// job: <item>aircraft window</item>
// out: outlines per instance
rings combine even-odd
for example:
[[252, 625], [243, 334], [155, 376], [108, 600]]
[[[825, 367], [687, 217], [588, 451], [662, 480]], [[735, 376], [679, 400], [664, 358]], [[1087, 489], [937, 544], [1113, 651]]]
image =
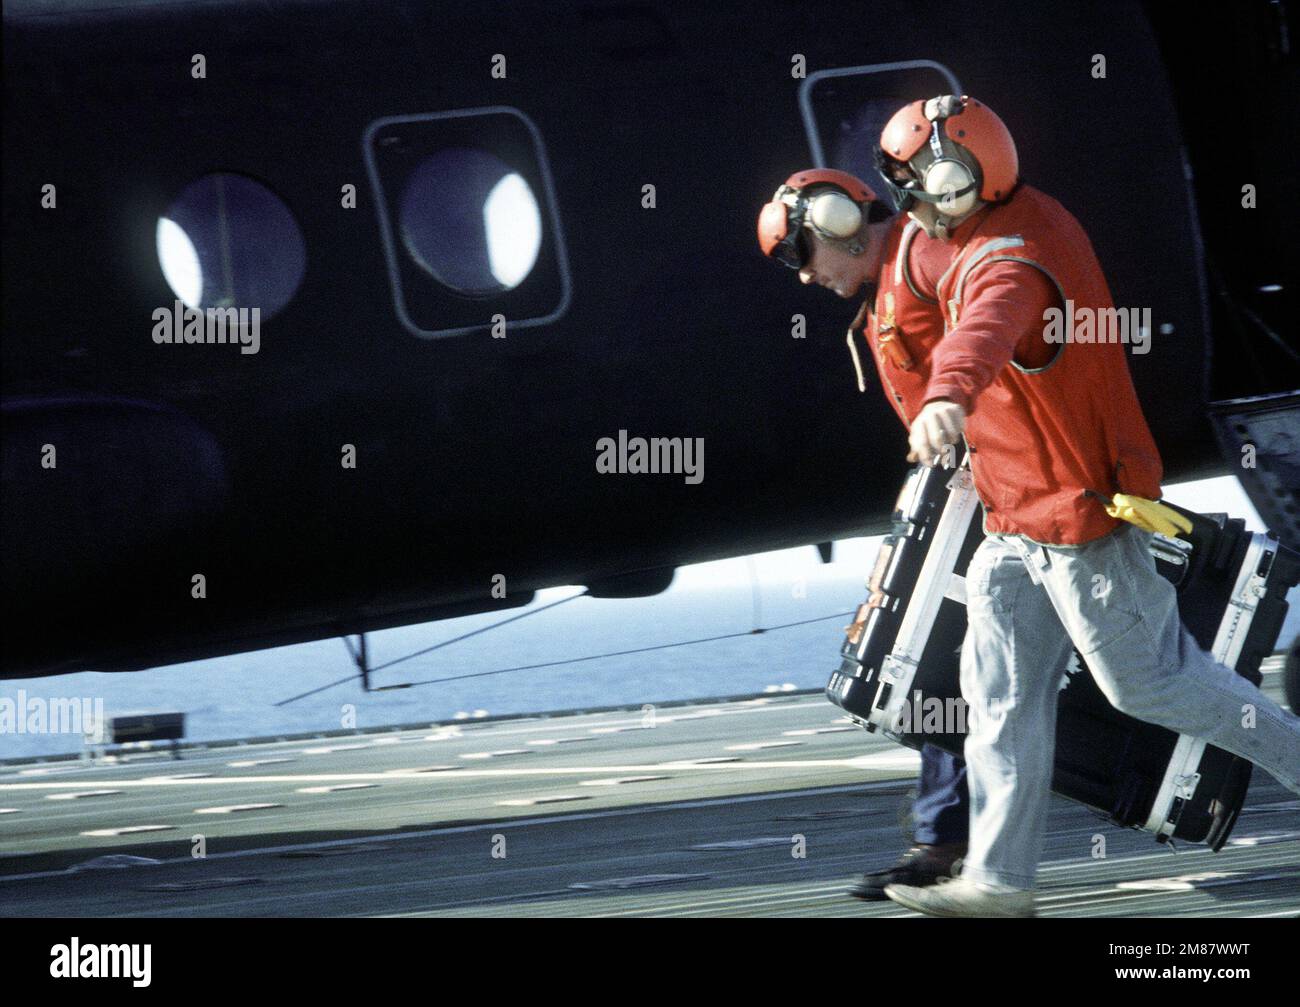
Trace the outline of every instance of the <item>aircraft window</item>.
[[399, 226], [404, 244], [416, 261], [444, 285], [469, 296], [484, 296], [515, 288], [526, 278], [536, 262], [541, 243], [541, 217], [538, 203], [526, 180], [493, 154], [476, 149], [453, 148], [432, 153], [411, 173], [400, 201]]
[[943, 64], [928, 60], [910, 61], [817, 71], [809, 75], [800, 86], [800, 106], [815, 166], [836, 168], [854, 174], [880, 193], [884, 191], [883, 181], [874, 165], [874, 150], [884, 126], [893, 113], [909, 102], [948, 93], [962, 94], [961, 84]]
[[264, 319], [281, 309], [296, 293], [305, 272], [306, 255], [302, 234], [290, 210], [273, 192], [252, 178], [234, 173], [213, 173], [188, 185], [157, 222], [156, 245], [161, 270], [174, 295], [191, 308], [227, 307], [259, 308]]
[[388, 262], [396, 312], [406, 329], [424, 338], [457, 335], [491, 327], [499, 315], [512, 328], [546, 324], [559, 318], [568, 307], [570, 279], [554, 194], [541, 136], [530, 119], [514, 108], [495, 107], [392, 117], [373, 122], [364, 133], [363, 148], [375, 195], [376, 210]]

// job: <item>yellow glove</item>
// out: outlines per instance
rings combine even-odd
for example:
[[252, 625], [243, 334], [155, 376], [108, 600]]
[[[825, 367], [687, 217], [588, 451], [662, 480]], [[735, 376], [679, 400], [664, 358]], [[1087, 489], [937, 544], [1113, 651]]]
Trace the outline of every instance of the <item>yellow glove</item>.
[[1106, 510], [1109, 515], [1129, 522], [1148, 532], [1159, 533], [1168, 536], [1176, 536], [1180, 531], [1185, 532], [1190, 531], [1192, 523], [1188, 518], [1169, 507], [1158, 502], [1135, 496], [1118, 493], [1113, 496], [1113, 503], [1107, 505]]

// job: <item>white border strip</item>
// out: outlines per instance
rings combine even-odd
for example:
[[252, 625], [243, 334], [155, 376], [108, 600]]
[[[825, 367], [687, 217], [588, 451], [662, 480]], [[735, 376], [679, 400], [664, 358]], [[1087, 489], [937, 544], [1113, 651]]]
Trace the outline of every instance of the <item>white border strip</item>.
[[903, 706], [941, 605], [950, 590], [957, 559], [967, 538], [978, 499], [973, 487], [973, 476], [968, 468], [962, 467], [955, 471], [949, 483], [950, 494], [932, 535], [931, 543], [916, 584], [924, 592], [918, 599], [915, 588], [897, 633], [895, 645], [882, 664], [882, 682], [888, 680], [886, 670], [890, 665], [909, 669], [908, 682], [893, 681], [894, 686], [884, 711], [874, 707], [870, 712], [871, 722], [886, 732]]

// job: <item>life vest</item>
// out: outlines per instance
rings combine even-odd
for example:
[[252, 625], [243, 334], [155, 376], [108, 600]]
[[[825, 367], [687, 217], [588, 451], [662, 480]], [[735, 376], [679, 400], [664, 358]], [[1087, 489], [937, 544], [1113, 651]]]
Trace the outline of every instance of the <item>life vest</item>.
[[[1160, 498], [1161, 460], [1137, 397], [1122, 342], [1061, 342], [1053, 358], [1041, 368], [1027, 369], [1012, 361], [974, 401], [965, 429], [975, 487], [985, 508], [985, 531], [1020, 535], [1045, 544], [1080, 544], [1112, 531], [1120, 522], [1106, 513], [1100, 496], [1123, 492], [1154, 500]], [[1041, 270], [1057, 288], [1063, 304], [1095, 312], [1113, 307], [1110, 292], [1090, 243], [1079, 222], [1053, 198], [1022, 184], [1009, 201], [991, 207], [988, 217], [958, 251], [936, 289], [943, 311], [944, 336], [960, 323], [963, 294], [972, 275], [992, 263], [1011, 259]]]
[[922, 294], [909, 268], [910, 249], [920, 230], [916, 223], [900, 214], [887, 236], [874, 303], [865, 301], [849, 329], [847, 338], [857, 374], [859, 391], [866, 391], [858, 346], [865, 346], [874, 360], [886, 395], [905, 427], [909, 428], [922, 405], [930, 374], [930, 353], [944, 333], [942, 314], [937, 299]]

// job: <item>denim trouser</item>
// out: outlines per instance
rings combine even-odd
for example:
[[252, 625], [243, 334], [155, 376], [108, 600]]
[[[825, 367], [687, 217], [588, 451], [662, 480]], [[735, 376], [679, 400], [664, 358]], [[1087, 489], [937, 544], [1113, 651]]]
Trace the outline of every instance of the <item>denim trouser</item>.
[[[970, 560], [966, 581], [969, 626], [961, 652], [961, 687], [970, 707], [965, 748], [971, 804], [971, 837], [962, 876], [978, 882], [1032, 890], [1043, 844], [1054, 756], [1057, 695], [1072, 641], [1086, 660], [1099, 688], [1116, 708], [1137, 718], [1200, 738], [1258, 764], [1291, 790], [1300, 793], [1300, 720], [1264, 696], [1255, 686], [1202, 651], [1180, 622], [1174, 586], [1158, 573], [1148, 547], [1151, 535], [1126, 522], [1109, 534], [1078, 546], [1046, 546], [1016, 535], [989, 534]], [[1244, 727], [1247, 706], [1254, 709], [1254, 723]]]
[[942, 845], [967, 842], [970, 818], [965, 764], [963, 759], [933, 745], [924, 744], [921, 751], [921, 767], [917, 795], [913, 803], [913, 839], [917, 844]]

